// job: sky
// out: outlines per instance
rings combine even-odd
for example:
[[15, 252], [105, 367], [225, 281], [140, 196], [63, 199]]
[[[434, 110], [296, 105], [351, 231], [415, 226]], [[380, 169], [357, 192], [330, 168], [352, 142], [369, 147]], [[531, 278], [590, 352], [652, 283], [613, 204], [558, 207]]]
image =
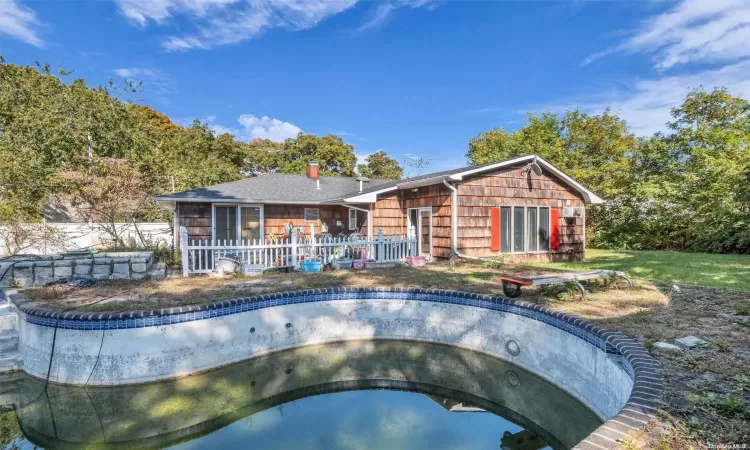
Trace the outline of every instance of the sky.
[[200, 118], [218, 132], [231, 132], [239, 139], [267, 138], [280, 141], [301, 131], [318, 135], [336, 134], [354, 146], [359, 159], [381, 149], [400, 161], [419, 156], [429, 160], [430, 171], [465, 165], [469, 139], [494, 127], [514, 130], [524, 125], [526, 114], [547, 110], [560, 113], [575, 107], [596, 115], [608, 106], [627, 121], [636, 135], [648, 135], [663, 129], [671, 111], [692, 88], [727, 87], [733, 94], [750, 98], [750, 0], [520, 1], [395, 0], [0, 0], [0, 53], [8, 63], [33, 64], [36, 60], [69, 69], [95, 86], [128, 79], [143, 82], [137, 98], [183, 125]]

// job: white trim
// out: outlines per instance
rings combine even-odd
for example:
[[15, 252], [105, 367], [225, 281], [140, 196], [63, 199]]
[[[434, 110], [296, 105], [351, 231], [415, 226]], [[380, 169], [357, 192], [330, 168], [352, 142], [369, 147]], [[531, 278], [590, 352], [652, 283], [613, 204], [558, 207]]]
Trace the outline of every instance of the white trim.
[[260, 240], [263, 240], [265, 236], [264, 221], [264, 204], [236, 203], [232, 204], [216, 203], [212, 203], [211, 214], [212, 212], [211, 221], [211, 239], [212, 245], [216, 245], [216, 207], [235, 207], [236, 211], [236, 219], [235, 242], [241, 241], [242, 232], [241, 221], [241, 213], [240, 208], [247, 207], [255, 207], [259, 208], [260, 236]]
[[277, 200], [243, 199], [234, 199], [236, 198], [222, 199], [213, 197], [189, 198], [154, 196], [156, 197], [152, 197], [153, 201], [163, 207], [162, 202], [169, 202], [202, 203], [211, 203], [224, 204], [228, 206], [233, 204], [272, 205], [280, 204], [281, 205], [323, 205], [330, 203], [330, 200], [320, 201], [299, 201]]
[[567, 183], [576, 189], [584, 198], [585, 203], [599, 204], [604, 203], [604, 200], [595, 194], [539, 156], [535, 155], [529, 155], [504, 161], [489, 165], [468, 170], [450, 175], [449, 178], [453, 180], [462, 180], [463, 177], [512, 165], [523, 162], [536, 160], [539, 165], [548, 170]]
[[393, 186], [372, 192], [354, 196], [352, 197], [344, 198], [343, 201], [349, 203], [375, 203], [377, 200], [377, 195], [399, 189], [399, 185]]
[[[372, 204], [368, 206], [369, 209], [367, 213], [367, 232], [368, 240], [373, 238], [373, 206]], [[370, 251], [372, 255], [372, 246]]]
[[449, 178], [453, 180], [462, 180], [464, 176], [472, 175], [476, 173], [479, 173], [496, 169], [535, 159], [542, 161], [548, 165], [551, 166], [551, 165], [536, 155], [527, 155], [517, 158], [503, 161], [496, 163], [474, 168], [469, 168], [465, 171], [449, 175]]
[[449, 175], [438, 175], [409, 182], [409, 181], [368, 193], [343, 199], [346, 202], [357, 202], [374, 203], [377, 199], [377, 195], [399, 189], [406, 189], [435, 184], [437, 184], [445, 180], [461, 181], [464, 177], [521, 163], [536, 160], [539, 165], [547, 170], [576, 190], [583, 198], [585, 203], [594, 204], [599, 204], [604, 203], [604, 200], [595, 194], [539, 156], [535, 155], [528, 155], [512, 159], [479, 167], [467, 168], [467, 170]]
[[414, 225], [417, 250], [418, 255], [422, 255], [421, 242], [421, 229], [419, 226], [422, 219], [421, 212], [425, 211], [429, 213], [429, 259], [433, 258], [433, 218], [432, 207], [419, 207], [415, 208], [407, 208], [407, 226], [411, 228], [411, 220], [410, 211], [417, 211], [417, 224]]

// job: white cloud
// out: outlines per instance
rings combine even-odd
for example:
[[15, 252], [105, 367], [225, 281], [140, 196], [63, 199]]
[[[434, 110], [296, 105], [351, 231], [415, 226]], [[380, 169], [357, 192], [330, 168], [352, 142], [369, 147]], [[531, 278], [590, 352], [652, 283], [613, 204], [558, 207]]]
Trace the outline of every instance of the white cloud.
[[239, 133], [240, 137], [249, 140], [257, 138], [264, 139], [268, 139], [277, 142], [282, 142], [286, 139], [296, 137], [298, 133], [302, 132], [302, 129], [292, 123], [273, 118], [266, 116], [260, 117], [248, 114], [243, 114], [239, 116], [238, 121], [243, 128]]
[[[270, 29], [279, 28], [296, 31], [312, 28], [327, 18], [341, 13], [354, 7], [360, 0], [115, 0], [122, 14], [138, 26], [145, 27], [150, 23], [163, 24], [170, 19], [178, 17], [196, 26], [196, 31], [183, 35], [166, 37], [162, 46], [169, 51], [184, 51], [192, 49], [207, 49], [222, 45], [232, 44], [251, 39]], [[385, 0], [376, 4], [372, 15], [359, 29], [375, 28], [387, 20], [395, 10], [407, 7], [411, 8], [430, 7], [434, 5], [434, 0]]]
[[682, 0], [679, 4], [664, 12], [648, 19], [627, 39], [618, 46], [592, 55], [586, 59], [584, 63], [589, 63], [608, 54], [621, 51], [630, 53], [647, 52], [655, 54], [655, 66], [659, 69], [667, 69], [680, 65], [697, 62], [717, 62], [736, 61], [750, 56], [750, 0]]
[[725, 87], [734, 95], [747, 97], [750, 93], [750, 61], [745, 61], [717, 69], [701, 71], [696, 73], [636, 81], [631, 88], [600, 94], [595, 97], [576, 102], [571, 102], [546, 108], [552, 111], [561, 111], [578, 106], [586, 112], [599, 113], [608, 106], [617, 114], [628, 122], [632, 131], [639, 135], [649, 135], [666, 129], [666, 122], [671, 120], [670, 112], [672, 108], [680, 105], [690, 91], [703, 87], [708, 90], [718, 87]]
[[200, 17], [205, 16], [211, 12], [236, 2], [239, 0], [116, 0], [121, 11], [125, 16], [139, 25], [144, 26], [150, 20], [161, 23], [176, 13], [183, 13]]
[[409, 8], [420, 8], [427, 5], [432, 6], [435, 4], [430, 0], [386, 0], [378, 3], [371, 17], [359, 27], [360, 31], [379, 27], [389, 19], [393, 12], [400, 8], [408, 7]]
[[607, 106], [627, 121], [634, 132], [640, 135], [647, 135], [666, 129], [666, 122], [671, 120], [671, 109], [680, 105], [691, 90], [702, 88], [709, 90], [719, 87], [725, 87], [734, 95], [748, 97], [750, 91], [750, 0], [682, 0], [645, 20], [638, 29], [632, 32], [618, 45], [590, 56], [585, 64], [616, 52], [652, 54], [657, 75], [649, 79], [637, 79], [626, 86], [572, 104], [568, 103], [553, 108], [580, 106], [584, 110], [597, 113]]
[[115, 74], [121, 77], [128, 79], [138, 80], [149, 79], [163, 79], [167, 76], [162, 72], [156, 69], [141, 67], [132, 67], [130, 68], [121, 68], [114, 70]]
[[[205, 124], [218, 135], [226, 133], [230, 134], [241, 140], [250, 141], [257, 138], [262, 139], [269, 139], [275, 142], [282, 142], [286, 139], [296, 137], [298, 133], [303, 132], [303, 130], [294, 124], [277, 119], [265, 116], [262, 117], [249, 114], [241, 114], [236, 121], [240, 124], [240, 128], [228, 127], [217, 123], [217, 117], [213, 115], [204, 116], [198, 119], [200, 122]], [[193, 126], [193, 119], [183, 119], [174, 119], [174, 122], [185, 127]]]
[[196, 48], [201, 49], [207, 48], [207, 45], [203, 43], [200, 39], [193, 37], [187, 37], [183, 38], [175, 37], [171, 37], [164, 41], [163, 46], [166, 50], [173, 51], [182, 51]]
[[0, 33], [5, 34], [31, 45], [42, 48], [43, 42], [37, 33], [34, 28], [41, 26], [33, 9], [24, 6], [15, 0], [0, 0]]
[[182, 36], [170, 36], [163, 43], [164, 48], [171, 51], [181, 51], [198, 48], [202, 49], [240, 42], [254, 37], [269, 29], [282, 28], [294, 31], [312, 28], [328, 17], [338, 14], [349, 9], [355, 5], [358, 0], [147, 0], [116, 0], [122, 13], [139, 26], [145, 26], [151, 21], [160, 24], [175, 16], [181, 16], [197, 24], [197, 32]]

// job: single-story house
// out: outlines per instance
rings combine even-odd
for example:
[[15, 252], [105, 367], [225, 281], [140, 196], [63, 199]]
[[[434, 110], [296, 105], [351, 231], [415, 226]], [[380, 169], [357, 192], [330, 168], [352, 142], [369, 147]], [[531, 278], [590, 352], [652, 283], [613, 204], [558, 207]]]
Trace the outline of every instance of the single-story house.
[[156, 196], [155, 202], [174, 213], [175, 237], [179, 236], [179, 226], [185, 226], [190, 240], [206, 240], [216, 242], [283, 237], [287, 223], [319, 234], [324, 224], [330, 234], [358, 232], [366, 236], [376, 236], [380, 228], [386, 236], [403, 235], [417, 236], [419, 254], [432, 258], [449, 258], [453, 253], [473, 257], [507, 256], [510, 260], [579, 260], [583, 258], [585, 246], [585, 205], [603, 203], [601, 198], [539, 156], [525, 155], [498, 162], [427, 174], [396, 181], [348, 177], [319, 176], [316, 162], [309, 163], [306, 175], [269, 174], [187, 191]]

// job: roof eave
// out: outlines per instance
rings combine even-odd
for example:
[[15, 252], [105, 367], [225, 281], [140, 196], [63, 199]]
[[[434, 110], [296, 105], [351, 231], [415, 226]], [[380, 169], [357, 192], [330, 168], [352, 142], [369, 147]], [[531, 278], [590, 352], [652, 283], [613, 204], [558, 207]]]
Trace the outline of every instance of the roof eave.
[[273, 200], [273, 199], [266, 200], [239, 198], [192, 197], [190, 198], [172, 197], [166, 196], [155, 196], [151, 198], [158, 204], [165, 202], [178, 202], [191, 203], [202, 202], [206, 203], [243, 204], [278, 204], [301, 205], [317, 205], [326, 204], [329, 202], [341, 201], [328, 199], [324, 200], [308, 201]]
[[467, 176], [514, 165], [515, 164], [536, 160], [544, 168], [562, 180], [580, 194], [586, 204], [601, 204], [606, 201], [554, 166], [539, 156], [532, 154], [500, 162], [495, 164], [468, 170], [450, 175], [444, 178], [456, 181], [461, 181]]

